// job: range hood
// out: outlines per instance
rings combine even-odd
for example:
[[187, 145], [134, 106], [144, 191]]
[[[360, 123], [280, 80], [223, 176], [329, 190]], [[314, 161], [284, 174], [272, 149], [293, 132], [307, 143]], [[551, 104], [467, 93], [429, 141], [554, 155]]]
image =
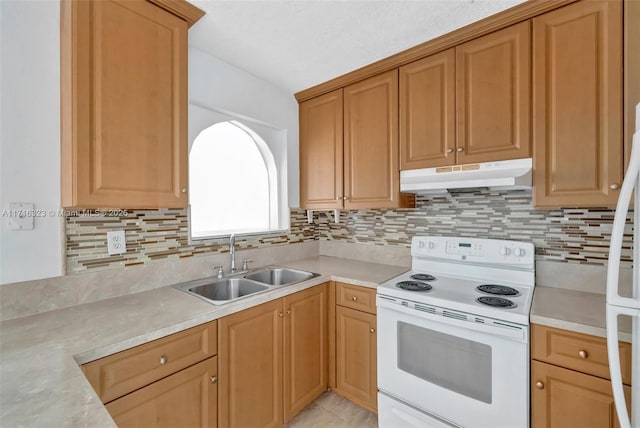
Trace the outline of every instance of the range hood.
[[501, 189], [524, 189], [532, 187], [532, 158], [521, 159], [440, 167], [400, 171], [400, 186], [401, 192], [417, 193], [417, 194], [446, 191], [448, 189], [487, 187]]

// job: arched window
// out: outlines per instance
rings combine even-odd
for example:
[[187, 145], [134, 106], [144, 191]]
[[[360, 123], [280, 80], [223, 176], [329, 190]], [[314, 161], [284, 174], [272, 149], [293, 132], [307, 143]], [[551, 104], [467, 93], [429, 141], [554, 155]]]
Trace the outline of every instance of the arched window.
[[247, 126], [234, 120], [217, 123], [203, 130], [194, 141], [189, 154], [189, 177], [191, 217], [191, 238], [198, 239], [236, 234], [263, 233], [278, 229], [278, 176], [273, 154], [265, 142]]

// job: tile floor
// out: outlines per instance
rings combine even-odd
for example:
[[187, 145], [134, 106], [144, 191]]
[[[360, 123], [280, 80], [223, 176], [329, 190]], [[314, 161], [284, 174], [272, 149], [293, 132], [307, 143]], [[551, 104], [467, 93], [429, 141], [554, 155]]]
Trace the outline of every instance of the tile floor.
[[348, 427], [377, 428], [377, 415], [338, 395], [331, 391], [327, 391], [309, 405], [286, 425], [286, 428], [344, 428]]

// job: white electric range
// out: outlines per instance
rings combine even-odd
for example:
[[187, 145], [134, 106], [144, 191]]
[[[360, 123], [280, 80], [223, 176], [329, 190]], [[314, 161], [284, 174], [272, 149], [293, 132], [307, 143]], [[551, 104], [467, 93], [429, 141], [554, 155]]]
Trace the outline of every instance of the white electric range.
[[377, 291], [379, 420], [380, 427], [414, 426], [507, 427], [527, 427], [529, 423], [529, 315], [535, 281], [534, 244], [523, 242], [470, 238], [432, 237], [413, 237], [411, 270], [382, 284]]

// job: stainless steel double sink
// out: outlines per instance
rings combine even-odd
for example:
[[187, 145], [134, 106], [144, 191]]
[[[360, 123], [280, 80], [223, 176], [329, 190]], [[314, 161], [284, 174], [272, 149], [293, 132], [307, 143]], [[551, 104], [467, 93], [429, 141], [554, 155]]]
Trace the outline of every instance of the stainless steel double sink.
[[182, 291], [200, 298], [217, 305], [225, 304], [250, 295], [270, 290], [285, 285], [290, 285], [311, 279], [320, 276], [316, 273], [279, 267], [266, 267], [249, 273], [239, 274], [224, 278], [207, 278], [174, 285], [175, 288]]

